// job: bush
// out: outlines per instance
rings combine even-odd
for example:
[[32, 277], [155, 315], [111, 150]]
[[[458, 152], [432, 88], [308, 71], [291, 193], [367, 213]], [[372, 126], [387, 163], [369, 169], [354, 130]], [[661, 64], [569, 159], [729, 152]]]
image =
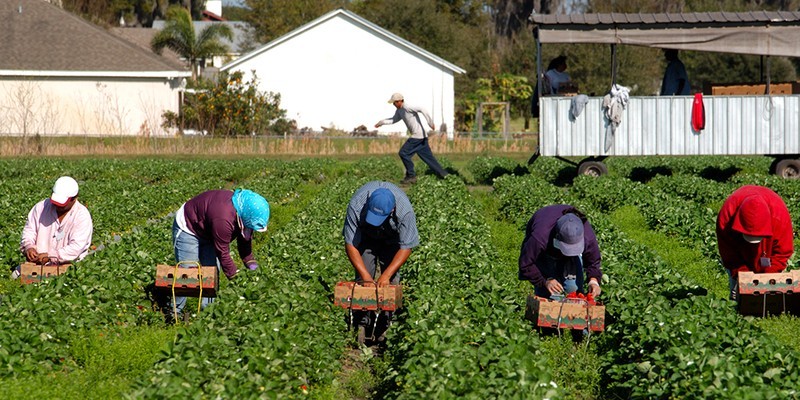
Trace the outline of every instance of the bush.
[[258, 80], [254, 72], [250, 81], [243, 82], [243, 73], [238, 71], [229, 75], [225, 73], [221, 74], [217, 82], [200, 81], [197, 85], [195, 93], [186, 93], [180, 114], [168, 111], [162, 115], [164, 128], [192, 129], [214, 135], [227, 136], [265, 134], [284, 134], [296, 129], [295, 121], [285, 119], [286, 111], [280, 108], [280, 94], [258, 91]]

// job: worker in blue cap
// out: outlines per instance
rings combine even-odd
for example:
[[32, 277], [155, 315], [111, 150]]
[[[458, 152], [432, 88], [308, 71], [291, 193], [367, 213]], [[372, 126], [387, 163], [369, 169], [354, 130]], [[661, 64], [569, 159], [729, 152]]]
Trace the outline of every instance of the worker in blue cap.
[[[355, 280], [368, 285], [385, 286], [389, 284], [399, 284], [400, 278], [398, 271], [410, 256], [413, 248], [419, 245], [419, 238], [414, 211], [408, 198], [402, 190], [392, 183], [380, 181], [371, 181], [360, 187], [351, 198], [347, 208], [343, 231], [346, 253], [355, 271]], [[353, 314], [355, 325], [361, 324], [369, 325], [369, 315], [365, 312]], [[376, 281], [375, 277], [379, 265], [381, 274]]]

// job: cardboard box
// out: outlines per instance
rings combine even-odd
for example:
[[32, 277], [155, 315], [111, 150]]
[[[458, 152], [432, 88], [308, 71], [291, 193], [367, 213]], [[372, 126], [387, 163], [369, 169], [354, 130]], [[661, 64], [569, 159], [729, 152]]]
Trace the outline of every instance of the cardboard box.
[[67, 271], [71, 264], [53, 265], [41, 265], [27, 262], [20, 265], [20, 282], [25, 285], [33, 283], [38, 283], [45, 279], [63, 274]]
[[371, 310], [394, 311], [402, 307], [402, 289], [401, 285], [390, 285], [377, 288], [373, 286], [364, 286], [352, 281], [337, 282], [334, 291], [334, 305], [347, 309], [360, 310]]
[[[216, 266], [205, 266], [198, 268], [198, 266], [182, 267], [177, 268], [173, 265], [158, 265], [156, 270], [155, 287], [161, 289], [166, 290], [172, 293], [173, 284], [176, 296], [200, 297], [200, 289], [202, 285], [202, 297], [216, 297], [219, 286], [219, 278], [218, 271]], [[202, 282], [201, 284], [199, 277], [202, 272]]]
[[739, 288], [738, 297], [738, 309], [740, 314], [758, 316], [778, 315], [783, 313], [800, 314], [800, 271], [789, 271], [791, 272], [771, 273], [738, 272], [738, 279]]
[[580, 299], [565, 299], [561, 301], [552, 300], [532, 295], [528, 295], [525, 318], [533, 322], [540, 327], [583, 330], [588, 327], [590, 330], [599, 332], [604, 330], [605, 312], [605, 308], [602, 304], [590, 305], [585, 301]]
[[787, 294], [800, 293], [800, 271], [795, 271], [776, 273], [756, 273], [747, 271], [747, 272], [738, 272], [739, 294], [756, 295], [768, 293], [785, 293]]
[[[727, 83], [723, 84], [717, 83], [705, 83], [703, 89], [703, 95], [766, 95], [766, 83]], [[770, 82], [770, 95], [787, 95], [800, 93], [800, 82]]]

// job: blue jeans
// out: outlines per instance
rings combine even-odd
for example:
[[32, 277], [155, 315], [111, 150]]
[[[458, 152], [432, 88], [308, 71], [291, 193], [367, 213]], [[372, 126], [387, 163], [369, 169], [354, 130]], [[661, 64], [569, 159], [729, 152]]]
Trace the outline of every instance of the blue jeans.
[[399, 155], [406, 169], [406, 176], [407, 178], [416, 176], [412, 159], [413, 155], [417, 154], [423, 162], [425, 162], [439, 177], [443, 178], [448, 174], [435, 158], [428, 143], [428, 138], [420, 139], [409, 138], [403, 145], [400, 150]]
[[729, 278], [729, 299], [732, 300], [737, 300], [738, 288], [738, 277], [734, 278], [730, 269], [726, 268], [725, 269], [727, 274]]
[[[545, 279], [556, 279], [562, 286], [566, 294], [578, 291], [582, 293], [584, 280], [581, 256], [557, 258], [548, 255], [544, 255], [538, 266]], [[536, 296], [547, 298], [551, 297], [549, 290], [545, 287], [536, 287], [534, 292]]]
[[[213, 242], [205, 239], [199, 238], [181, 230], [175, 222], [173, 226], [172, 236], [176, 263], [181, 264], [182, 262], [193, 261], [198, 262], [203, 266], [209, 266], [216, 265], [219, 269]], [[186, 302], [186, 297], [182, 296], [176, 296], [175, 301], [176, 304], [174, 312], [181, 314]], [[205, 308], [208, 304], [212, 303], [214, 299], [209, 297], [203, 297], [201, 303], [201, 307]], [[196, 264], [189, 264], [190, 267]]]

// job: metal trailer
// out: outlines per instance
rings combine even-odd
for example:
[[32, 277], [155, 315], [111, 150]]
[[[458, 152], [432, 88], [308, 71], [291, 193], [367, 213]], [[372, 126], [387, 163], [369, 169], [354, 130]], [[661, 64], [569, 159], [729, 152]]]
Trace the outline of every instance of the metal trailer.
[[613, 145], [607, 152], [604, 147], [607, 121], [603, 114], [602, 97], [590, 97], [582, 113], [575, 119], [569, 113], [572, 97], [543, 96], [539, 89], [539, 150], [530, 158], [532, 163], [538, 156], [569, 157], [584, 157], [577, 165], [579, 174], [600, 175], [608, 172], [603, 160], [610, 156], [684, 155], [764, 155], [776, 158], [772, 166], [775, 173], [786, 178], [800, 178], [800, 95], [770, 95], [769, 56], [800, 57], [800, 12], [757, 12], [735, 13], [714, 13], [648, 14], [578, 14], [562, 15], [532, 14], [530, 18], [537, 47], [538, 88], [542, 87], [541, 43], [605, 43], [612, 47], [612, 84], [616, 83], [616, 45], [622, 44], [671, 49], [737, 53], [767, 56], [767, 76], [765, 95], [727, 96], [704, 96], [705, 129], [696, 132], [691, 127], [692, 96], [630, 96], [621, 122], [615, 131]]

